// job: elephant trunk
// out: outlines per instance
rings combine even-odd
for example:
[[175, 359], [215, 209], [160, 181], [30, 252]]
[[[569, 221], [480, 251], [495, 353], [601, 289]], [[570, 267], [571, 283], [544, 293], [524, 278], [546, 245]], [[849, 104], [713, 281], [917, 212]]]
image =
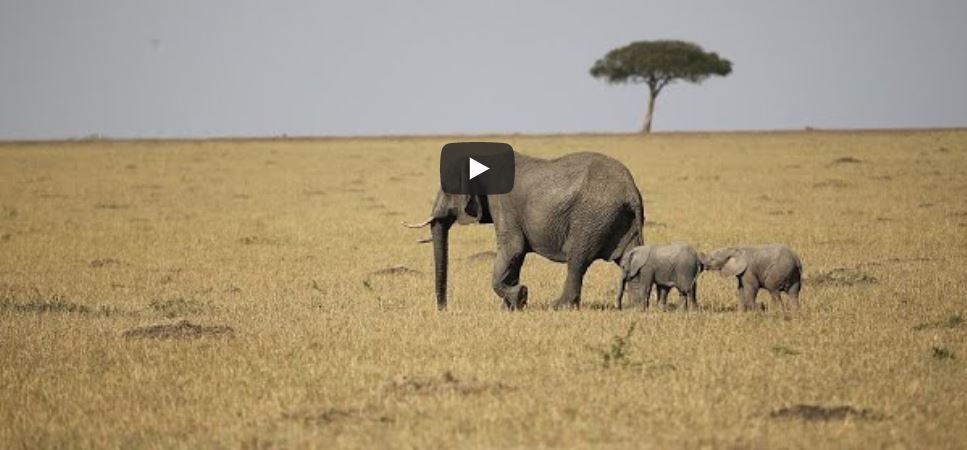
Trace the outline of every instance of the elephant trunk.
[[433, 221], [431, 229], [434, 254], [435, 274], [435, 291], [437, 302], [437, 308], [440, 310], [445, 310], [447, 306], [447, 285], [448, 263], [448, 235], [449, 229], [452, 224], [452, 220], [438, 219]]

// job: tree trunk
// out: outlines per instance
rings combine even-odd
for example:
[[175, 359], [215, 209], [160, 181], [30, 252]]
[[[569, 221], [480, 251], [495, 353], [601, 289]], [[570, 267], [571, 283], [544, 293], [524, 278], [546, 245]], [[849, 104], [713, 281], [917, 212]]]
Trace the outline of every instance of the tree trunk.
[[650, 133], [651, 131], [654, 108], [657, 92], [651, 91], [649, 96], [648, 107], [643, 126], [642, 133]]

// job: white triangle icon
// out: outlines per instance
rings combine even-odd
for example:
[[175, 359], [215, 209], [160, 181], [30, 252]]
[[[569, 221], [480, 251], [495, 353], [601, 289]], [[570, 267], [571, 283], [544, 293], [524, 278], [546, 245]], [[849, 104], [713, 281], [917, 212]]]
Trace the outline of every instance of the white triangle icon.
[[469, 176], [468, 180], [471, 180], [490, 169], [486, 166], [473, 159], [468, 157], [469, 163]]

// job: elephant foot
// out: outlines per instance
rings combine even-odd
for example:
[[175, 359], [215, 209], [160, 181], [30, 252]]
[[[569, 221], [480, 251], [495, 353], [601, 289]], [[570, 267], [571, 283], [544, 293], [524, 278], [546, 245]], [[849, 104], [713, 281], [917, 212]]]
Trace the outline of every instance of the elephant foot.
[[765, 304], [752, 303], [754, 304], [750, 304], [742, 305], [742, 308], [741, 306], [742, 311], [747, 312], [765, 311]]
[[568, 309], [579, 309], [580, 303], [579, 298], [572, 299], [563, 297], [552, 303], [551, 307], [555, 310]]
[[523, 309], [527, 305], [528, 291], [526, 285], [517, 285], [507, 290], [504, 299], [504, 306], [510, 311]]

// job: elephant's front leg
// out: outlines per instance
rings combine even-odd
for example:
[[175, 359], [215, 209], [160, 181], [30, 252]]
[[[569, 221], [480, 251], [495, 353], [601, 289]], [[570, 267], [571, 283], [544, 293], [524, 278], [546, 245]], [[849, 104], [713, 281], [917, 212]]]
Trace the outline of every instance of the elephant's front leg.
[[651, 291], [654, 284], [653, 279], [650, 277], [646, 278], [642, 277], [645, 281], [642, 282], [642, 294], [640, 306], [642, 311], [645, 311], [649, 308], [650, 304]]
[[756, 298], [759, 287], [758, 283], [748, 280], [743, 280], [739, 286], [738, 293], [741, 309], [744, 311], [750, 311], [755, 309], [756, 303]]
[[496, 255], [492, 282], [492, 286], [496, 294], [503, 299], [504, 306], [511, 310], [521, 309], [526, 305], [528, 293], [525, 285], [519, 284], [519, 276], [526, 254], [521, 247], [505, 247], [499, 247]]

